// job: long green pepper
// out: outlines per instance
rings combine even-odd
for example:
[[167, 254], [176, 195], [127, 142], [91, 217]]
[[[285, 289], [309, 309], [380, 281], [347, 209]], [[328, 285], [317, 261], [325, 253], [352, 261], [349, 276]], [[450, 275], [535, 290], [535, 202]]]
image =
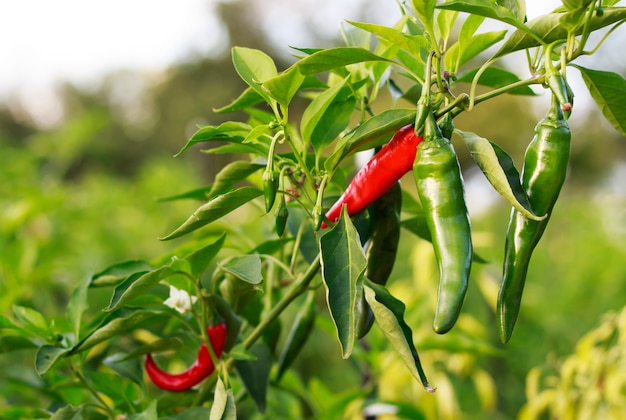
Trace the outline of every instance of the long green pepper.
[[505, 245], [503, 276], [497, 302], [500, 338], [503, 343], [509, 342], [519, 313], [522, 295], [529, 264], [533, 251], [542, 236], [565, 179], [570, 150], [571, 131], [564, 117], [558, 98], [554, 94], [547, 116], [536, 125], [534, 137], [527, 147], [521, 177], [522, 185], [526, 191], [535, 214], [548, 216], [539, 222], [527, 218], [517, 211], [512, 209]]
[[443, 137], [432, 113], [425, 120], [424, 140], [419, 146], [413, 169], [420, 200], [425, 211], [426, 220], [432, 239], [433, 246], [439, 269], [440, 277], [437, 304], [433, 327], [434, 331], [441, 334], [448, 332], [454, 325], [460, 313], [468, 285], [473, 250], [472, 245], [470, 222], [466, 205], [463, 181], [455, 152], [449, 140]]

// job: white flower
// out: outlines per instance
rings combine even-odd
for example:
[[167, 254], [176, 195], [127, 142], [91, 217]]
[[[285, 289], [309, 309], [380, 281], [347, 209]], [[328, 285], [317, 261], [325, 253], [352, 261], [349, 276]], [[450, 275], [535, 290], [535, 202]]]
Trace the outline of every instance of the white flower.
[[181, 314], [191, 309], [191, 305], [197, 301], [197, 296], [190, 296], [188, 292], [183, 290], [178, 289], [173, 286], [170, 286], [170, 294], [169, 298], [164, 301], [164, 304], [176, 310]]

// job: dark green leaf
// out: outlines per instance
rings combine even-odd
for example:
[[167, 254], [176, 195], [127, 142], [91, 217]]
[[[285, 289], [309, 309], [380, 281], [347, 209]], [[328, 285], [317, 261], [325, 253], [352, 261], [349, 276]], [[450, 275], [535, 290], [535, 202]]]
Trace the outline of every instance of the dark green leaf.
[[75, 407], [71, 405], [66, 406], [61, 408], [56, 411], [50, 418], [50, 420], [74, 420], [81, 417], [76, 417], [81, 413], [82, 409], [79, 407]]
[[90, 349], [96, 345], [101, 343], [115, 336], [125, 334], [132, 329], [136, 327], [139, 323], [155, 316], [157, 312], [145, 310], [137, 310], [124, 317], [110, 319], [106, 319], [103, 324], [91, 332], [86, 336], [75, 346], [71, 350], [69, 354], [76, 354]]
[[206, 198], [210, 199], [218, 195], [226, 193], [232, 189], [238, 182], [242, 181], [255, 172], [265, 167], [265, 164], [254, 163], [247, 161], [235, 161], [229, 163], [220, 170], [215, 177], [215, 179], [212, 187]]
[[388, 59], [379, 56], [366, 49], [351, 47], [339, 47], [322, 50], [317, 52], [300, 60], [296, 65], [302, 74], [306, 75], [324, 72], [357, 63], [371, 61], [389, 61]]
[[[521, 81], [515, 74], [503, 69], [495, 67], [487, 67], [481, 75], [478, 81], [480, 85], [496, 88], [505, 86]], [[463, 73], [458, 76], [457, 82], [471, 83], [478, 70], [477, 68], [468, 72]], [[535, 93], [528, 85], [514, 90], [508, 93], [515, 95], [520, 95], [535, 96]]]
[[186, 144], [175, 156], [178, 156], [191, 147], [199, 142], [226, 141], [231, 141], [235, 140], [238, 143], [245, 139], [253, 127], [247, 124], [240, 122], [229, 121], [217, 126], [206, 126], [201, 128], [190, 138]]
[[240, 111], [255, 105], [264, 101], [263, 97], [255, 90], [249, 87], [241, 93], [241, 95], [228, 105], [215, 109], [214, 108], [214, 112], [219, 113], [226, 113]]
[[495, 190], [510, 204], [527, 218], [538, 221], [544, 219], [546, 215], [537, 215], [532, 212], [530, 201], [520, 182], [520, 175], [514, 165], [512, 158], [502, 149], [497, 145], [473, 133], [455, 130], [462, 137], [468, 148], [472, 157]]
[[223, 246], [225, 239], [225, 234], [223, 234], [215, 241], [199, 249], [186, 257], [185, 258], [189, 263], [191, 274], [194, 278], [199, 278], [203, 273], [207, 267]]
[[269, 377], [272, 364], [272, 355], [270, 350], [267, 345], [262, 342], [258, 342], [251, 347], [250, 352], [256, 356], [256, 361], [238, 361], [234, 364], [238, 374], [242, 381], [247, 392], [253, 399], [258, 409], [261, 413], [265, 413], [268, 385], [269, 387]]
[[[533, 33], [542, 40], [544, 44], [549, 44], [561, 40], [566, 40], [568, 35], [567, 28], [562, 25], [560, 21], [562, 14], [558, 13], [553, 13], [539, 16], [529, 21], [525, 24], [526, 30], [518, 30], [513, 33], [495, 55], [495, 58], [503, 56], [509, 53], [534, 47], [540, 45], [536, 38], [529, 35], [529, 31]], [[605, 8], [602, 16], [593, 15], [591, 19], [589, 29], [593, 31], [626, 19], [626, 8], [622, 7], [617, 7], [613, 8]], [[582, 28], [578, 28], [575, 35], [580, 35]]]
[[482, 16], [500, 21], [516, 27], [521, 30], [527, 30], [523, 24], [513, 12], [507, 8], [499, 5], [491, 0], [451, 0], [437, 6], [437, 8], [448, 10], [455, 10], [461, 12], [466, 12], [475, 15]]
[[611, 72], [593, 70], [579, 66], [575, 66], [581, 73], [583, 80], [591, 95], [605, 117], [622, 135], [626, 135], [626, 81], [621, 75]]
[[263, 279], [261, 268], [261, 260], [259, 256], [255, 254], [250, 255], [243, 255], [232, 258], [220, 266], [221, 269], [248, 283], [256, 285], [261, 283]]
[[406, 324], [404, 317], [405, 307], [404, 303], [394, 297], [385, 287], [366, 280], [364, 291], [367, 302], [373, 310], [377, 323], [387, 338], [395, 348], [400, 357], [416, 380], [420, 381], [426, 390], [432, 393], [434, 390], [430, 385], [423, 370], [419, 356], [414, 344], [410, 327]]
[[356, 102], [352, 97], [343, 101], [333, 102], [325, 111], [321, 118], [317, 123], [311, 136], [312, 143], [315, 149], [319, 151], [336, 139], [349, 124], [354, 111]]
[[219, 219], [253, 199], [263, 194], [261, 190], [251, 187], [242, 187], [216, 197], [207, 203], [198, 208], [183, 224], [171, 233], [160, 239], [163, 240], [170, 240], [185, 235]]
[[0, 353], [4, 353], [28, 349], [32, 349], [38, 347], [34, 342], [24, 336], [18, 335], [10, 335], [5, 333], [0, 336]]
[[154, 287], [162, 280], [171, 276], [174, 272], [169, 266], [165, 266], [148, 272], [140, 272], [132, 274], [128, 277], [114, 289], [113, 295], [106, 311], [111, 311], [123, 306], [136, 297], [141, 296]]
[[118, 263], [108, 267], [100, 272], [95, 274], [91, 278], [91, 285], [97, 287], [115, 285], [119, 283], [130, 275], [137, 272], [143, 272], [152, 270], [155, 268], [149, 263], [142, 260], [131, 260]]
[[401, 226], [421, 238], [430, 242], [432, 242], [432, 238], [427, 224], [425, 214], [414, 216], [407, 219], [401, 220]]
[[43, 376], [59, 359], [67, 354], [71, 350], [67, 348], [53, 346], [49, 345], [45, 345], [40, 347], [36, 354], [35, 367], [36, 372], [41, 376]]
[[336, 327], [344, 359], [348, 358], [352, 352], [357, 333], [358, 310], [357, 305], [362, 295], [362, 282], [367, 263], [358, 234], [347, 212], [344, 208], [337, 224], [321, 236], [319, 240], [321, 259], [322, 277], [327, 290], [327, 300], [331, 315]]

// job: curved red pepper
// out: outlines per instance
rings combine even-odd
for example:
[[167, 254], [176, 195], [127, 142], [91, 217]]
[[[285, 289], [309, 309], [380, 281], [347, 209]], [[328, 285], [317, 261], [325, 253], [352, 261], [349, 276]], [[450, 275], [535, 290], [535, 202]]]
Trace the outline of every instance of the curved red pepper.
[[[213, 373], [215, 367], [209, 351], [204, 341], [200, 348], [198, 355], [194, 364], [185, 371], [178, 374], [170, 374], [160, 369], [156, 364], [151, 354], [147, 354], [145, 360], [145, 368], [148, 375], [156, 386], [162, 389], [175, 392], [185, 391], [191, 388]], [[218, 358], [221, 356], [226, 339], [226, 327], [224, 323], [213, 326], [209, 326], [207, 329], [208, 336], [215, 354]]]
[[[349, 215], [353, 215], [364, 209], [388, 190], [404, 175], [411, 170], [416, 156], [417, 147], [423, 138], [416, 135], [414, 125], [410, 124], [400, 129], [392, 138], [355, 176], [343, 194], [326, 214], [326, 218], [333, 222], [337, 221], [340, 215], [342, 207], [345, 203]], [[326, 223], [322, 223], [321, 228], [326, 227]]]

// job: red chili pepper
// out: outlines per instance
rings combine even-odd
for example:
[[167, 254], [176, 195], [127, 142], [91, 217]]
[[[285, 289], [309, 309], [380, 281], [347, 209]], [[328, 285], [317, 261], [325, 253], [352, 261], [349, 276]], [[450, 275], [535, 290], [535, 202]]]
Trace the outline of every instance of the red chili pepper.
[[[185, 391], [193, 387], [212, 374], [215, 368], [214, 364], [209, 351], [204, 341], [200, 348], [198, 355], [194, 364], [185, 371], [178, 374], [170, 374], [160, 369], [156, 364], [151, 354], [147, 354], [145, 360], [145, 368], [148, 375], [156, 386], [162, 389], [175, 392]], [[226, 327], [224, 323], [213, 326], [209, 326], [207, 329], [208, 336], [215, 354], [218, 358], [221, 356], [226, 339]]]
[[[337, 221], [341, 213], [342, 207], [345, 203], [349, 215], [353, 215], [364, 209], [387, 191], [404, 175], [411, 170], [416, 156], [417, 147], [423, 138], [416, 135], [414, 125], [410, 124], [400, 129], [392, 138], [355, 176], [343, 194], [325, 215], [332, 223]], [[321, 228], [325, 228], [326, 224], [322, 223]]]

